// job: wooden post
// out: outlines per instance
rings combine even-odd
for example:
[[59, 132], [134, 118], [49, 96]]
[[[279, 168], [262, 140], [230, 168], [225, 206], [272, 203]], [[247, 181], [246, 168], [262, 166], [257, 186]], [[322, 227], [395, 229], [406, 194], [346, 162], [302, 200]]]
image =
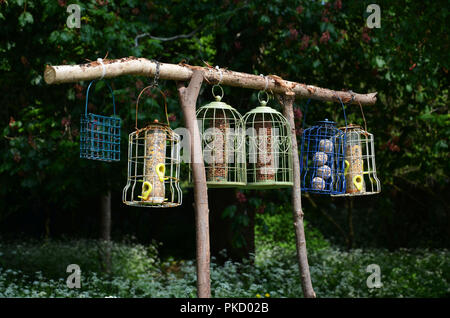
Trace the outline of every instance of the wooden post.
[[110, 273], [111, 269], [111, 239], [110, 235], [111, 231], [111, 191], [108, 189], [107, 193], [103, 194], [101, 198], [101, 223], [100, 227], [101, 235], [101, 245], [103, 248], [103, 254], [104, 268], [106, 273]]
[[285, 94], [283, 95], [277, 95], [279, 101], [283, 108], [283, 112], [291, 127], [291, 135], [293, 151], [293, 178], [292, 199], [293, 211], [292, 209], [296, 238], [296, 243], [297, 255], [303, 293], [306, 298], [314, 298], [316, 297], [311, 280], [307, 255], [303, 218], [304, 214], [302, 210], [301, 197], [301, 186], [300, 167], [297, 142], [294, 119], [293, 106], [295, 98], [294, 94], [291, 95]]
[[191, 135], [191, 160], [194, 188], [195, 209], [196, 217], [196, 238], [197, 254], [196, 258], [197, 262], [197, 292], [199, 298], [209, 298], [211, 294], [210, 291], [210, 248], [209, 225], [209, 214], [207, 188], [205, 168], [203, 158], [199, 128], [197, 124], [196, 115], [196, 102], [203, 80], [203, 70], [195, 70], [187, 88], [183, 83], [177, 83], [181, 106], [185, 120], [186, 127]]

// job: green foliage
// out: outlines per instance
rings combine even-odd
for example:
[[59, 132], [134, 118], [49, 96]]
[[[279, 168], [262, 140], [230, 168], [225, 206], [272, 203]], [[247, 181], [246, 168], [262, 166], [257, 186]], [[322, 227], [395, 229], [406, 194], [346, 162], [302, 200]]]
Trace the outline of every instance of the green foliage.
[[[266, 213], [260, 213], [256, 215], [255, 225], [255, 241], [258, 246], [266, 246], [277, 245], [290, 250], [294, 251], [296, 250], [295, 239], [295, 232], [293, 224], [292, 212], [290, 205], [284, 205], [273, 210], [269, 208]], [[308, 251], [315, 251], [330, 247], [329, 243], [317, 229], [312, 227], [305, 220], [304, 222], [305, 232]]]
[[[21, 210], [56, 210], [60, 214], [84, 209], [83, 202], [95, 199], [108, 188], [120, 191], [125, 180], [126, 162], [104, 165], [78, 159], [79, 117], [82, 112], [86, 83], [77, 83], [48, 86], [43, 81], [43, 66], [80, 63], [100, 57], [117, 58], [132, 56], [155, 58], [163, 62], [178, 63], [183, 60], [193, 65], [203, 65], [203, 61], [233, 70], [256, 74], [276, 74], [287, 79], [334, 89], [352, 90], [361, 93], [378, 91], [378, 103], [373, 107], [365, 107], [368, 128], [375, 136], [377, 166], [383, 189], [379, 201], [368, 201], [368, 227], [378, 225], [377, 245], [392, 244], [403, 246], [412, 242], [418, 231], [404, 232], [426, 224], [421, 233], [422, 241], [436, 241], [439, 247], [449, 243], [439, 241], [448, 232], [442, 225], [448, 209], [448, 142], [450, 135], [448, 108], [448, 13], [446, 1], [421, 2], [409, 0], [401, 1], [378, 1], [381, 8], [381, 29], [366, 28], [366, 8], [371, 1], [276, 1], [143, 1], [127, 0], [93, 1], [71, 1], [81, 6], [81, 29], [66, 27], [68, 1], [0, 0], [0, 27], [2, 34], [0, 45], [0, 114], [2, 121], [0, 147], [0, 183], [8, 186], [0, 188], [0, 220]], [[118, 114], [123, 120], [122, 158], [126, 157], [126, 136], [133, 128], [134, 113], [132, 107], [139, 91], [150, 79], [127, 76], [110, 81], [116, 93]], [[343, 117], [339, 105], [312, 101], [306, 124], [327, 117], [343, 124]], [[243, 113], [256, 105], [256, 96], [247, 90], [235, 88], [225, 88], [227, 102]], [[167, 94], [169, 113], [174, 116], [173, 128], [183, 124], [174, 84], [162, 81], [161, 85]], [[144, 103], [143, 120], [150, 121], [160, 108], [150, 97]], [[319, 201], [338, 218], [344, 218], [345, 210], [341, 205], [328, 201]], [[362, 124], [359, 107], [347, 106], [348, 122]], [[92, 112], [104, 112], [105, 95], [99, 91], [92, 103]], [[137, 40], [137, 35], [148, 34], [161, 38], [189, 34], [194, 31], [192, 36], [169, 41], [143, 36]], [[236, 223], [243, 224], [248, 221], [243, 213], [235, 213], [232, 218], [242, 218]], [[210, 99], [209, 90], [199, 96], [199, 104]], [[428, 220], [420, 218], [424, 207], [431, 212]], [[391, 239], [391, 232], [405, 238], [400, 242]], [[324, 219], [309, 214], [317, 226]], [[401, 210], [408, 211], [404, 219], [397, 218]], [[323, 233], [337, 235], [321, 226]]]
[[[155, 253], [155, 246], [145, 247], [139, 245], [113, 243], [113, 253], [114, 273], [108, 276], [100, 273], [97, 258], [99, 248], [96, 242], [83, 241], [57, 242], [50, 241], [44, 247], [41, 243], [32, 242], [15, 244], [1, 244], [0, 249], [0, 297], [196, 297], [196, 269], [194, 261], [160, 261]], [[394, 253], [379, 249], [343, 251], [329, 247], [310, 252], [310, 268], [313, 284], [318, 297], [448, 297], [450, 293], [449, 284], [450, 255], [448, 250], [401, 250]], [[289, 248], [267, 245], [259, 248], [253, 264], [249, 259], [241, 263], [229, 261], [220, 266], [213, 261], [211, 265], [211, 289], [213, 297], [302, 297], [295, 251]], [[81, 289], [69, 289], [66, 285], [66, 266], [73, 262], [81, 266]], [[379, 264], [381, 271], [381, 288], [369, 289], [366, 284], [368, 276], [366, 269], [369, 264]]]
[[66, 269], [69, 264], [77, 264], [82, 268], [83, 272], [89, 273], [93, 272], [100, 273], [104, 270], [104, 257], [107, 248], [110, 249], [112, 265], [110, 275], [123, 277], [129, 279], [137, 279], [140, 275], [152, 273], [153, 276], [158, 274], [160, 261], [158, 257], [157, 247], [156, 243], [146, 246], [140, 244], [120, 243], [112, 242], [110, 246], [98, 241], [88, 240], [72, 240], [68, 241], [47, 241], [43, 242], [35, 241], [26, 241], [18, 243], [0, 243], [0, 267], [7, 268], [20, 268], [21, 272], [31, 276], [37, 272], [45, 273], [47, 278], [58, 279], [62, 276], [66, 276]]

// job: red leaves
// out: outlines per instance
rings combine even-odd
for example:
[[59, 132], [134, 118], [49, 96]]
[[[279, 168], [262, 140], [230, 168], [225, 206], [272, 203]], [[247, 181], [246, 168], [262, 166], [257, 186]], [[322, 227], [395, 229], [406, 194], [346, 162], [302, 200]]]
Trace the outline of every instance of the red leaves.
[[301, 14], [303, 11], [304, 9], [301, 5], [297, 7], [296, 10], [298, 14]]
[[61, 7], [65, 7], [67, 3], [67, 1], [65, 0], [58, 0], [58, 5]]
[[328, 43], [328, 42], [330, 39], [330, 35], [329, 31], [324, 31], [326, 32], [323, 32], [319, 41], [320, 43], [324, 44]]
[[170, 122], [172, 122], [176, 120], [178, 118], [174, 115], [170, 115], [168, 118]]
[[63, 117], [61, 121], [61, 125], [65, 127], [70, 125], [71, 122], [70, 119], [71, 118]]
[[247, 198], [246, 198], [245, 194], [239, 191], [236, 194], [236, 198], [239, 203], [243, 203], [247, 202]]
[[74, 87], [76, 93], [75, 94], [75, 95], [78, 100], [82, 100], [84, 97], [83, 90], [83, 86], [82, 86], [79, 84], [75, 84]]
[[96, 0], [97, 4], [101, 6], [109, 5], [108, 4], [109, 1], [107, 0]]
[[383, 150], [387, 148], [388, 149], [392, 152], [400, 152], [400, 147], [395, 143], [398, 142], [399, 137], [394, 137], [391, 139], [385, 144], [381, 146], [381, 150], [382, 148]]
[[362, 33], [362, 40], [367, 43], [369, 43], [371, 38], [370, 39], [369, 33], [368, 35], [370, 29], [366, 27], [364, 27]]
[[409, 67], [409, 71], [411, 71], [418, 65], [415, 63]]
[[292, 40], [296, 40], [298, 36], [298, 32], [299, 33], [296, 29], [292, 28], [288, 31], [290, 32], [289, 38]]
[[309, 36], [305, 34], [305, 36], [304, 34], [301, 40], [300, 50], [305, 50], [307, 49], [309, 44], [310, 38]]

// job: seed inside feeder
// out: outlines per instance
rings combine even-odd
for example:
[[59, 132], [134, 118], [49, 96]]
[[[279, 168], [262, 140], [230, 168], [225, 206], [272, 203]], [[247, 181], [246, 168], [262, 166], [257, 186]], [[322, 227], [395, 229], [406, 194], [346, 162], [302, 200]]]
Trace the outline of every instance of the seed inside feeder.
[[212, 149], [212, 162], [206, 165], [207, 175], [207, 181], [226, 181], [228, 172], [227, 157], [227, 136], [226, 134], [230, 127], [227, 119], [224, 113], [217, 112], [214, 119], [211, 120], [213, 129], [213, 139], [210, 144], [210, 146]]
[[146, 153], [145, 157], [144, 180], [148, 182], [152, 185], [152, 190], [149, 197], [149, 201], [153, 203], [160, 203], [164, 202], [165, 190], [164, 179], [159, 176], [158, 165], [165, 164], [166, 144], [166, 133], [163, 128], [155, 125], [151, 129], [146, 131], [145, 140], [145, 148]]
[[256, 132], [257, 136], [256, 140], [257, 144], [257, 151], [256, 174], [256, 181], [262, 181], [275, 180], [275, 174], [273, 153], [272, 146], [273, 148], [272, 135], [272, 123], [264, 120], [261, 116], [254, 125]]

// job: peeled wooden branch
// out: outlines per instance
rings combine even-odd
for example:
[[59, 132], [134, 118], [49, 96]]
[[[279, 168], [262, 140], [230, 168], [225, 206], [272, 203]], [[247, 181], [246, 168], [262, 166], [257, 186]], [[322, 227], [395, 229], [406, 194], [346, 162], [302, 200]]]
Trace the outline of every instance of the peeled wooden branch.
[[303, 293], [306, 298], [315, 298], [316, 296], [312, 284], [308, 261], [303, 219], [304, 215], [301, 200], [301, 175], [297, 141], [295, 128], [293, 108], [294, 100], [293, 96], [285, 95], [277, 95], [280, 104], [283, 106], [283, 112], [286, 117], [287, 118], [291, 128], [291, 136], [293, 152], [293, 180], [294, 182], [292, 192], [292, 211], [295, 231], [297, 256]]
[[[350, 92], [338, 91], [318, 87], [284, 80], [277, 76], [271, 75], [267, 75], [267, 89], [275, 93], [287, 93], [294, 94], [296, 98], [309, 98], [321, 101], [329, 101], [338, 102], [338, 95], [343, 102], [351, 104], [371, 105], [375, 104], [377, 93], [359, 94]], [[77, 65], [46, 66], [44, 77], [47, 84], [55, 84], [85, 81], [97, 79], [102, 76], [102, 67], [100, 63], [95, 62], [85, 64]], [[156, 62], [143, 58], [130, 57], [114, 60], [103, 60], [106, 72], [105, 78], [112, 78], [124, 75], [154, 76], [156, 71]], [[195, 66], [191, 66], [186, 64], [177, 64], [160, 63], [160, 79], [180, 81], [187, 81], [191, 79], [194, 70], [199, 69], [203, 70], [205, 80], [209, 83], [218, 83], [221, 76], [219, 71], [213, 68]], [[222, 80], [221, 84], [236, 87], [240, 87], [259, 90], [263, 90], [266, 86], [266, 79], [261, 76], [222, 69]]]

